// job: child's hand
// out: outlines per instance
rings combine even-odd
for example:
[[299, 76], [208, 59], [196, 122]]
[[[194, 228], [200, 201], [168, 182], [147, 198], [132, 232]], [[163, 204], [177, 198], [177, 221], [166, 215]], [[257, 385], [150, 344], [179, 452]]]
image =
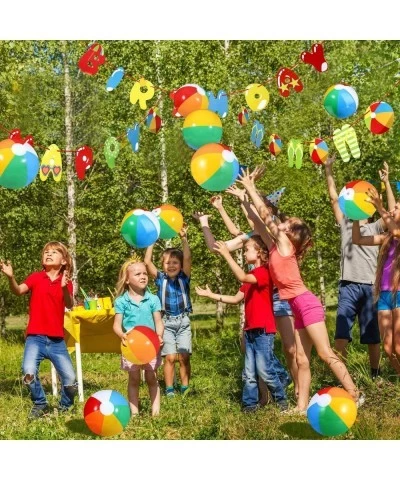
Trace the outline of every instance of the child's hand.
[[126, 341], [127, 339], [127, 334], [125, 333], [120, 337], [121, 339], [121, 341], [122, 345], [126, 347], [127, 345]]
[[336, 158], [336, 154], [335, 152], [332, 156], [328, 156], [327, 161], [326, 159], [325, 166], [328, 167], [329, 167], [335, 162]]
[[378, 211], [383, 208], [382, 203], [382, 201], [377, 190], [374, 188], [369, 188], [367, 192], [367, 197], [365, 201], [374, 205]]
[[11, 278], [13, 275], [13, 269], [11, 264], [10, 261], [5, 261], [1, 260], [0, 263], [0, 268], [3, 273], [8, 277]]
[[236, 185], [233, 185], [226, 189], [225, 192], [238, 197], [242, 202], [245, 200], [246, 196], [246, 191], [243, 189], [238, 188]]
[[195, 290], [197, 294], [197, 295], [207, 297], [211, 298], [210, 297], [211, 294], [212, 296], [212, 293], [208, 286], [207, 284], [203, 290], [202, 288], [197, 286], [196, 285]]
[[206, 217], [207, 219], [211, 216], [201, 211], [195, 211], [192, 215], [193, 218], [198, 221], [202, 221], [201, 220], [202, 217]]
[[187, 238], [187, 234], [188, 226], [186, 223], [183, 223], [183, 225], [180, 231], [179, 230], [179, 235], [181, 239], [185, 239]]
[[266, 169], [266, 167], [262, 165], [258, 165], [251, 174], [254, 180], [255, 181], [256, 181], [260, 178], [261, 178], [264, 173]]
[[216, 241], [214, 245], [214, 246], [213, 250], [218, 253], [222, 256], [230, 255], [229, 251], [224, 241]]
[[158, 338], [160, 343], [160, 347], [162, 347], [164, 343], [163, 341], [163, 337], [160, 335], [158, 335]]
[[384, 164], [384, 168], [383, 166], [382, 170], [379, 170], [379, 175], [382, 182], [387, 183], [389, 180], [389, 167], [387, 162], [385, 160]]
[[68, 282], [71, 280], [70, 277], [69, 272], [66, 271], [68, 270], [64, 270], [62, 274], [61, 282], [61, 286], [62, 288], [67, 286]]
[[237, 178], [236, 182], [241, 183], [246, 189], [247, 190], [255, 187], [254, 182], [254, 178], [253, 173], [250, 173], [248, 169], [246, 171], [242, 170], [243, 174], [239, 174]]
[[221, 209], [223, 207], [222, 200], [222, 196], [220, 195], [216, 195], [211, 197], [210, 202], [217, 210]]

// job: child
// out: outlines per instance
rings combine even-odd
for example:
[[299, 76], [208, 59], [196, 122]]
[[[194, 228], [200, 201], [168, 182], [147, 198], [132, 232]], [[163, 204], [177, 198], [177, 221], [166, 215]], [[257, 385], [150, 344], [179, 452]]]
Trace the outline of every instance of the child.
[[389, 212], [384, 209], [381, 200], [377, 191], [370, 189], [368, 194], [370, 198], [370, 203], [373, 203], [391, 233], [385, 234], [362, 236], [360, 230], [360, 225], [358, 221], [353, 221], [352, 239], [353, 243], [357, 245], [373, 246], [382, 245], [379, 252], [374, 291], [374, 299], [377, 304], [379, 329], [385, 352], [389, 359], [390, 363], [398, 375], [400, 375], [400, 342], [399, 338], [400, 330], [398, 325], [400, 302], [400, 240], [395, 236], [400, 226], [400, 202], [396, 203], [393, 209]]
[[168, 248], [163, 251], [161, 259], [163, 271], [158, 271], [152, 261], [152, 254], [154, 245], [149, 246], [146, 251], [144, 262], [150, 276], [154, 278], [158, 290], [157, 294], [161, 302], [162, 318], [164, 325], [164, 330], [162, 354], [164, 358], [164, 377], [167, 397], [174, 397], [174, 390], [175, 362], [177, 358], [180, 365], [180, 377], [181, 381], [180, 392], [184, 395], [188, 395], [191, 371], [190, 358], [192, 351], [192, 339], [189, 315], [192, 311], [190, 296], [191, 254], [187, 239], [187, 228], [185, 224], [179, 233], [182, 244], [182, 250], [174, 248]]
[[[148, 327], [157, 332], [161, 346], [164, 329], [160, 314], [161, 306], [158, 297], [150, 293], [147, 288], [148, 284], [148, 276], [145, 264], [136, 256], [123, 264], [120, 270], [118, 281], [116, 288], [115, 315], [113, 329], [125, 346], [128, 331], [139, 325]], [[160, 391], [157, 379], [157, 369], [161, 363], [161, 357], [159, 353], [153, 360], [144, 365], [133, 364], [121, 356], [121, 368], [129, 373], [128, 388], [128, 398], [132, 415], [139, 415], [139, 401], [140, 369], [144, 370], [145, 380], [148, 386], [151, 403], [152, 416], [158, 416], [160, 409]]]
[[256, 267], [246, 274], [234, 260], [224, 242], [217, 240], [214, 250], [224, 257], [236, 277], [243, 284], [235, 296], [221, 295], [212, 293], [208, 287], [204, 289], [196, 287], [196, 294], [226, 303], [237, 304], [245, 299], [245, 324], [244, 328], [245, 348], [245, 371], [244, 386], [242, 396], [243, 412], [254, 412], [258, 407], [259, 398], [257, 378], [261, 378], [267, 385], [273, 399], [281, 410], [288, 410], [288, 403], [285, 388], [291, 381], [289, 376], [278, 360], [274, 353], [274, 339], [276, 330], [272, 307], [272, 283], [267, 266], [268, 258], [268, 251], [260, 236], [255, 235], [245, 242], [245, 255], [246, 263]]
[[77, 387], [75, 372], [64, 340], [64, 309], [73, 307], [73, 286], [70, 280], [72, 273], [72, 261], [67, 249], [61, 242], [49, 242], [44, 246], [41, 258], [43, 270], [30, 274], [19, 286], [14, 276], [11, 264], [1, 261], [0, 266], [4, 274], [8, 277], [11, 291], [18, 296], [30, 292], [29, 317], [26, 333], [26, 338], [22, 368], [23, 372], [23, 381], [30, 391], [31, 398], [34, 404], [29, 415], [29, 419], [36, 419], [49, 413], [49, 409], [45, 394], [39, 378], [39, 370], [41, 361], [47, 358], [51, 361], [60, 377], [62, 384], [61, 397], [58, 408], [59, 412], [65, 412], [73, 405]]
[[302, 280], [298, 264], [311, 246], [311, 233], [309, 228], [301, 218], [291, 217], [284, 222], [278, 225], [273, 221], [268, 209], [257, 193], [254, 186], [253, 175], [248, 173], [241, 175], [237, 181], [243, 185], [249, 194], [264, 224], [263, 228], [255, 225], [269, 249], [269, 267], [274, 284], [278, 287], [280, 298], [288, 300], [295, 317], [296, 357], [297, 358], [299, 391], [297, 405], [293, 412], [305, 415], [309, 400], [309, 393], [311, 380], [310, 363], [312, 346], [314, 345], [320, 358], [327, 364], [346, 390], [352, 396], [359, 406], [366, 400], [360, 395], [350, 376], [344, 363], [338, 358], [330, 347], [328, 334], [325, 324], [325, 314], [321, 303], [318, 298], [307, 289]]

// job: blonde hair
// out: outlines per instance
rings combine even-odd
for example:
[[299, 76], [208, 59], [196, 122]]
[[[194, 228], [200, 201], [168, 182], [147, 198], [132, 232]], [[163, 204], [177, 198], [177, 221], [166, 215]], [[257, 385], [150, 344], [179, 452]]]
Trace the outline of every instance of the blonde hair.
[[124, 262], [120, 269], [118, 279], [116, 286], [116, 296], [121, 296], [124, 292], [124, 291], [128, 289], [128, 286], [126, 282], [127, 278], [127, 273], [128, 269], [131, 265], [143, 263], [144, 264], [143, 260], [139, 255], [135, 254], [131, 257], [131, 258]]
[[289, 227], [287, 232], [285, 232], [295, 249], [295, 254], [298, 262], [301, 263], [305, 255], [309, 249], [313, 246], [312, 235], [310, 227], [300, 218], [296, 217], [289, 217], [286, 221]]
[[[66, 262], [64, 266], [63, 264], [60, 269], [60, 273], [65, 270], [70, 278], [73, 272], [72, 258], [66, 246], [62, 243], [58, 241], [51, 241], [46, 243], [42, 250], [42, 260], [44, 255], [45, 251], [51, 248], [57, 251], [62, 254], [63, 258]], [[44, 264], [43, 267], [44, 269]]]

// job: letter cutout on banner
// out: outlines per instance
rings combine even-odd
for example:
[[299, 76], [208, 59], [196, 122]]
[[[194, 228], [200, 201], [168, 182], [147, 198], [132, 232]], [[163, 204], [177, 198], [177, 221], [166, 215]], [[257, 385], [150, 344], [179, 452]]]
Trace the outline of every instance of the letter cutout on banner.
[[225, 91], [219, 90], [216, 98], [211, 90], [206, 93], [209, 101], [208, 109], [218, 114], [221, 118], [225, 118], [228, 113], [228, 97]]
[[288, 149], [287, 153], [288, 157], [288, 166], [292, 168], [294, 165], [298, 169], [300, 169], [302, 165], [303, 161], [303, 144], [301, 139], [291, 139], [288, 144]]
[[147, 109], [147, 101], [154, 97], [154, 87], [152, 83], [142, 78], [137, 82], [135, 82], [131, 90], [130, 95], [130, 103], [134, 104], [139, 101], [139, 105], [142, 110]]
[[[355, 130], [349, 124], [345, 124], [339, 129], [334, 130], [333, 135], [333, 139], [335, 146], [339, 152], [343, 161], [348, 162], [351, 158], [350, 154], [356, 159], [360, 158], [361, 154]], [[347, 150], [346, 145], [349, 147], [350, 153]]]
[[61, 180], [62, 172], [62, 164], [61, 153], [57, 145], [53, 144], [48, 147], [41, 160], [40, 171], [40, 180], [46, 181], [51, 171], [54, 181], [58, 182]]
[[119, 85], [122, 80], [124, 76], [124, 70], [121, 66], [115, 70], [114, 71], [108, 79], [106, 85], [106, 91], [112, 91]]
[[75, 163], [75, 167], [77, 174], [79, 180], [84, 180], [86, 172], [90, 169], [93, 164], [93, 152], [91, 148], [87, 146], [83, 146], [78, 148], [76, 152]]
[[135, 124], [133, 128], [127, 130], [127, 137], [131, 145], [133, 152], [135, 153], [139, 150], [139, 146], [140, 128], [139, 124]]
[[22, 139], [21, 133], [19, 129], [13, 129], [9, 134], [8, 138], [12, 140], [16, 143], [18, 143], [22, 144], [27, 143], [33, 147], [34, 145], [34, 140], [32, 135], [28, 135], [27, 137], [23, 138]]
[[264, 126], [257, 120], [255, 120], [253, 124], [253, 125], [250, 138], [251, 142], [258, 148], [260, 148], [261, 144], [262, 141], [264, 136], [265, 130]]
[[263, 85], [259, 84], [251, 84], [246, 87], [245, 94], [245, 99], [247, 104], [251, 110], [255, 111], [259, 111], [265, 108], [269, 102], [269, 93], [267, 89]]
[[104, 153], [106, 160], [106, 162], [110, 169], [116, 168], [115, 167], [115, 161], [118, 156], [120, 148], [120, 146], [116, 138], [114, 137], [109, 137], [106, 141], [104, 145]]
[[86, 52], [82, 55], [78, 63], [78, 66], [82, 72], [92, 75], [97, 73], [100, 65], [104, 64], [106, 59], [103, 48], [99, 43], [95, 43], [90, 45]]
[[277, 76], [277, 82], [280, 95], [287, 98], [290, 94], [290, 89], [292, 89], [298, 93], [303, 90], [303, 86], [302, 82], [298, 76], [295, 72], [289, 69], [284, 67], [279, 70]]
[[300, 58], [304, 63], [312, 65], [316, 70], [320, 72], [324, 72], [328, 69], [328, 65], [324, 57], [324, 52], [322, 44], [313, 44], [311, 48], [311, 52], [306, 51], [302, 52]]

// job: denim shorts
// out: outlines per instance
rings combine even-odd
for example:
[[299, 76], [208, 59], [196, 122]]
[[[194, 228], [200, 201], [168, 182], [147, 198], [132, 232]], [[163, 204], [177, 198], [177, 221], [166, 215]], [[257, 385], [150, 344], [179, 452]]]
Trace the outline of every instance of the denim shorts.
[[192, 354], [192, 336], [189, 315], [185, 313], [177, 316], [173, 316], [163, 315], [163, 321], [164, 325], [163, 344], [161, 353], [163, 357], [170, 354], [183, 353]]
[[377, 310], [376, 305], [373, 301], [373, 285], [347, 281], [340, 281], [339, 285], [338, 308], [337, 313], [335, 339], [345, 339], [352, 342], [352, 329], [357, 315], [358, 319], [361, 344], [375, 344], [380, 343], [380, 337], [378, 325]]
[[392, 310], [396, 308], [400, 308], [400, 292], [399, 290], [395, 296], [395, 304], [393, 304], [393, 296], [391, 291], [381, 291], [377, 306], [378, 311], [383, 310]]
[[274, 292], [273, 295], [273, 309], [274, 315], [275, 317], [286, 316], [293, 316], [293, 314], [288, 301], [286, 300], [280, 300], [278, 292]]

